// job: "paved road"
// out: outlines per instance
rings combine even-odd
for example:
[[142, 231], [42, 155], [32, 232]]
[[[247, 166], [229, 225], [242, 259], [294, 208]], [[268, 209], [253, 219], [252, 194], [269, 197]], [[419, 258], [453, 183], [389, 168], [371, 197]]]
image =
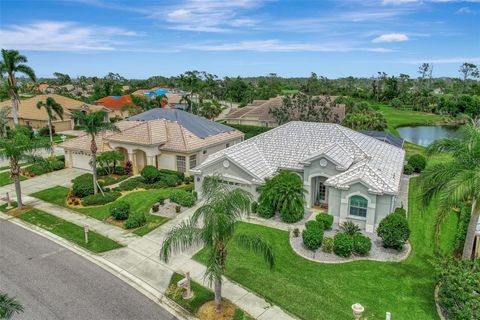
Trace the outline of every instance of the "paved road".
[[170, 320], [176, 318], [139, 292], [111, 274], [96, 265], [49, 240], [4, 220], [0, 220], [0, 290], [18, 298], [22, 303], [25, 309], [24, 313], [13, 319], [97, 319], [101, 320], [112, 319], [149, 319]]

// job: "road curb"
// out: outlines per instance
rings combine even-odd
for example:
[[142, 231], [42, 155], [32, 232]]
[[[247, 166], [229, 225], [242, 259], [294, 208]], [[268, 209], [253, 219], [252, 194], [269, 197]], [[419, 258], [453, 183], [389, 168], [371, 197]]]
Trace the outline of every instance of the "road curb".
[[0, 212], [0, 219], [8, 221], [14, 224], [50, 240], [84, 258], [120, 279], [138, 291], [176, 317], [181, 320], [194, 320], [198, 319], [185, 311], [185, 310], [165, 296], [164, 293], [154, 288], [139, 278], [105, 259], [100, 255], [94, 254], [81, 247], [66, 240], [37, 226], [30, 224], [19, 219]]

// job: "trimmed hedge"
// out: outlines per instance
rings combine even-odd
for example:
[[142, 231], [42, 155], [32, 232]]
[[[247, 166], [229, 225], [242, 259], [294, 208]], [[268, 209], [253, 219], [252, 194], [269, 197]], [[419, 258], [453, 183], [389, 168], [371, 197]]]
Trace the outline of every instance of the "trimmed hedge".
[[425, 169], [427, 162], [426, 158], [423, 155], [419, 154], [415, 154], [411, 156], [410, 156], [407, 163], [409, 165], [413, 168], [414, 172], [419, 173]]
[[114, 201], [120, 197], [122, 193], [118, 192], [108, 192], [103, 194], [99, 193], [92, 195], [87, 196], [82, 199], [82, 205], [85, 206], [103, 205]]
[[170, 196], [170, 200], [182, 206], [187, 207], [191, 207], [195, 204], [196, 200], [196, 197], [191, 193], [187, 192], [183, 190], [173, 190]]
[[130, 215], [128, 219], [123, 223], [124, 228], [129, 229], [135, 228], [143, 226], [146, 222], [146, 218], [144, 214], [142, 213], [138, 213], [136, 214]]
[[350, 235], [343, 233], [337, 233], [334, 237], [334, 241], [333, 250], [336, 255], [343, 257], [349, 257], [351, 254], [353, 250], [353, 237]]
[[128, 202], [124, 201], [120, 201], [113, 204], [112, 205], [109, 209], [110, 214], [117, 220], [124, 220], [128, 219], [130, 210], [130, 205]]
[[144, 179], [146, 183], [154, 183], [160, 180], [160, 173], [156, 167], [149, 165], [147, 165], [142, 169], [140, 173], [141, 175]]
[[73, 185], [72, 188], [72, 194], [78, 197], [82, 198], [94, 194], [93, 181], [93, 175], [89, 173], [87, 173], [77, 177], [72, 180]]
[[372, 242], [370, 238], [359, 234], [353, 236], [353, 252], [359, 255], [367, 255], [370, 251], [372, 246]]
[[333, 238], [329, 237], [325, 237], [322, 242], [322, 251], [327, 253], [331, 253], [333, 249], [334, 243], [334, 242]]
[[407, 163], [404, 167], [404, 174], [409, 175], [413, 174], [414, 173], [414, 169], [412, 165], [408, 164]]
[[41, 175], [49, 171], [45, 168], [46, 167], [39, 164], [33, 164], [29, 166], [24, 169], [30, 174], [32, 173], [36, 176]]
[[324, 230], [330, 230], [333, 224], [334, 218], [333, 216], [327, 213], [322, 213], [322, 212], [318, 214], [315, 219], [319, 222], [323, 224], [324, 228]]
[[324, 231], [323, 224], [313, 220], [309, 221], [305, 224], [306, 229], [302, 233], [302, 237], [304, 246], [310, 250], [315, 250], [321, 247], [323, 239]]
[[382, 219], [377, 230], [378, 236], [382, 238], [384, 247], [396, 249], [397, 251], [401, 251], [404, 245], [408, 239], [410, 235], [410, 231], [407, 219], [400, 213], [392, 213]]
[[176, 176], [179, 180], [183, 182], [185, 179], [185, 174], [182, 172], [171, 170], [165, 169], [161, 169], [159, 170], [160, 174], [167, 175], [172, 175]]
[[314, 220], [310, 220], [305, 223], [305, 227], [308, 231], [310, 229], [321, 230], [323, 233], [324, 228], [323, 224], [319, 222]]

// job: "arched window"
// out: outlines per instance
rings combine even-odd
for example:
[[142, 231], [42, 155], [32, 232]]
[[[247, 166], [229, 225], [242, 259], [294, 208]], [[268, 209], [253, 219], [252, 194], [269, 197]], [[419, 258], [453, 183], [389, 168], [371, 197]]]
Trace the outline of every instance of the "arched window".
[[350, 207], [349, 211], [350, 215], [354, 216], [365, 217], [367, 216], [367, 212], [368, 200], [361, 196], [359, 196], [355, 195], [350, 198]]

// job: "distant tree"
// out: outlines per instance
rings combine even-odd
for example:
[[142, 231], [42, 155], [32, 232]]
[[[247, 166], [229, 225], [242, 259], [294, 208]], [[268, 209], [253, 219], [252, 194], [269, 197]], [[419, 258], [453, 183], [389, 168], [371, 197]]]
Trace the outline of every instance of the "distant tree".
[[372, 110], [368, 110], [366, 111], [362, 111], [348, 114], [343, 121], [343, 125], [348, 127], [354, 130], [367, 130], [382, 131], [387, 128], [386, 120], [383, 113]]
[[58, 85], [62, 85], [71, 84], [72, 82], [70, 77], [68, 74], [64, 74], [59, 72], [54, 72], [53, 74], [56, 79], [57, 86]]
[[90, 112], [92, 113], [76, 112], [74, 114], [74, 118], [83, 128], [86, 133], [90, 136], [91, 140], [91, 144], [90, 148], [91, 154], [91, 162], [93, 174], [93, 178], [94, 194], [98, 193], [97, 176], [97, 168], [96, 164], [97, 158], [97, 152], [98, 148], [96, 142], [96, 137], [101, 133], [107, 131], [119, 132], [118, 127], [106, 120], [106, 112], [101, 110], [100, 111]]
[[199, 114], [200, 115], [206, 118], [211, 120], [219, 116], [222, 112], [223, 108], [219, 101], [217, 100], [213, 100], [209, 101], [205, 101], [200, 105]]
[[275, 118], [280, 125], [291, 121], [324, 122], [338, 122], [338, 116], [331, 109], [335, 107], [336, 102], [331, 100], [330, 96], [314, 97], [301, 93], [297, 93], [292, 96], [286, 96], [283, 100], [281, 107], [271, 109], [270, 112]]
[[51, 97], [47, 97], [46, 102], [40, 101], [36, 104], [38, 109], [42, 109], [42, 108], [46, 111], [48, 118], [49, 135], [50, 139], [51, 149], [51, 154], [53, 157], [54, 153], [54, 147], [52, 127], [52, 120], [56, 120], [57, 115], [60, 119], [64, 120], [63, 119], [63, 115], [64, 111], [62, 106], [58, 103]]
[[465, 63], [460, 66], [459, 71], [462, 75], [463, 77], [462, 88], [462, 92], [466, 92], [467, 81], [470, 76], [478, 78], [480, 76], [480, 72], [475, 64], [465, 62]]
[[2, 76], [6, 73], [8, 81], [7, 83], [8, 85], [9, 94], [12, 101], [12, 107], [11, 111], [13, 116], [14, 124], [18, 126], [18, 91], [16, 79], [15, 75], [17, 72], [26, 75], [30, 80], [34, 82], [36, 81], [36, 77], [33, 69], [25, 64], [28, 60], [25, 56], [21, 55], [17, 50], [11, 50], [1, 49], [2, 56], [2, 60], [0, 62], [0, 73]]

